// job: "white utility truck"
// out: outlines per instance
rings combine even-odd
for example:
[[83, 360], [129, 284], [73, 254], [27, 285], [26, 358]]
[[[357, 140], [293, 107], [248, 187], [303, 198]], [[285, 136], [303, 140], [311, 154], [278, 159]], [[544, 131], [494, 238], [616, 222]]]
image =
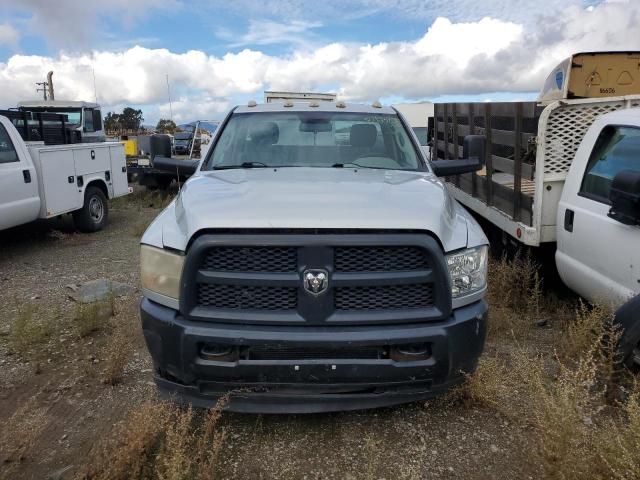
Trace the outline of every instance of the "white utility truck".
[[105, 226], [108, 218], [108, 200], [129, 193], [123, 143], [106, 142], [70, 144], [77, 138], [65, 114], [21, 111], [0, 111], [0, 230], [33, 221], [40, 218], [50, 218], [67, 213], [72, 213], [77, 229], [84, 232], [98, 231]]
[[636, 52], [577, 53], [554, 69], [546, 82], [538, 102], [437, 104], [435, 110], [435, 129], [433, 157], [444, 161], [459, 158], [465, 136], [481, 134], [486, 137], [486, 165], [483, 170], [449, 178], [448, 186], [454, 197], [486, 222], [486, 230], [492, 242], [540, 247], [551, 246], [559, 274], [567, 286], [591, 302], [609, 304], [619, 308], [618, 318], [627, 318], [627, 333], [633, 331], [634, 358], [640, 364], [640, 167], [640, 53]]

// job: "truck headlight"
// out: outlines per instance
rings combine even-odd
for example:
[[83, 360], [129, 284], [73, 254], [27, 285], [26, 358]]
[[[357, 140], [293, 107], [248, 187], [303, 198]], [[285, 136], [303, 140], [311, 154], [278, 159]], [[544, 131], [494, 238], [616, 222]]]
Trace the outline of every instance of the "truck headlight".
[[180, 280], [185, 257], [170, 251], [146, 245], [141, 245], [141, 282], [144, 289], [178, 300], [179, 296]]
[[452, 289], [452, 297], [455, 298], [471, 294], [486, 288], [487, 270], [487, 262], [488, 248], [486, 245], [472, 248], [446, 255], [446, 261], [451, 279]]

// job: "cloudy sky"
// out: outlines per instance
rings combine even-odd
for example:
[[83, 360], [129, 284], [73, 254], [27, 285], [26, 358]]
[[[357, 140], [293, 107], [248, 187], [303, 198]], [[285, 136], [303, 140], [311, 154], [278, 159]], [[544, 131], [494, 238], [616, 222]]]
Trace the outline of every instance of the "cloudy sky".
[[333, 91], [352, 101], [482, 100], [534, 99], [550, 69], [572, 52], [599, 50], [640, 50], [640, 0], [259, 0], [0, 0], [0, 107], [14, 107], [18, 100], [37, 99], [34, 82], [42, 81], [49, 70], [53, 70], [57, 99], [92, 100], [96, 97], [106, 110], [121, 110], [126, 104], [142, 108], [148, 125], [169, 114], [166, 78], [170, 78], [174, 120], [217, 119], [231, 106], [252, 99], [260, 100], [267, 89]]

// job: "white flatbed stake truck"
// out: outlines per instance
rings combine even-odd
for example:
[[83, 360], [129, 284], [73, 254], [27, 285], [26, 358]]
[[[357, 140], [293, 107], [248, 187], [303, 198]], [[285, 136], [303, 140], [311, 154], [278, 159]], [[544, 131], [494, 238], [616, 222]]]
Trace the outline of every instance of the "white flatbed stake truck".
[[[59, 115], [48, 113], [28, 113], [3, 110], [0, 114], [0, 230], [26, 223], [42, 218], [51, 218], [70, 212], [79, 231], [88, 232], [100, 230], [106, 225], [108, 217], [108, 200], [129, 193], [123, 144], [107, 142], [68, 144], [63, 143], [69, 136]], [[24, 141], [23, 137], [43, 139], [39, 141]], [[46, 144], [52, 141], [59, 144]]]
[[554, 69], [545, 84], [539, 102], [456, 104], [436, 104], [433, 158], [446, 162], [460, 157], [464, 136], [482, 134], [486, 139], [486, 167], [481, 171], [450, 177], [447, 186], [458, 201], [487, 222], [489, 236], [495, 241], [533, 247], [554, 246], [556, 266], [564, 284], [591, 302], [618, 307], [617, 317], [625, 329], [626, 353], [640, 365], [640, 52], [601, 52], [575, 54]]

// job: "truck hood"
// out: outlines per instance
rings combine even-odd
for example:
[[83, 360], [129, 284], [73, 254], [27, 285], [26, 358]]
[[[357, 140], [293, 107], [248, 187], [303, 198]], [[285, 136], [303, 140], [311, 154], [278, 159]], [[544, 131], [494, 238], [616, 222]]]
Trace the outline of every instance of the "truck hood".
[[429, 231], [438, 236], [446, 252], [467, 246], [468, 214], [452, 199], [443, 183], [430, 172], [394, 171], [369, 169], [303, 168], [264, 168], [201, 172], [186, 182], [176, 200], [156, 219], [143, 238], [141, 242], [154, 244], [161, 240], [161, 246], [184, 250], [193, 234], [206, 229], [360, 229], [411, 230]]

